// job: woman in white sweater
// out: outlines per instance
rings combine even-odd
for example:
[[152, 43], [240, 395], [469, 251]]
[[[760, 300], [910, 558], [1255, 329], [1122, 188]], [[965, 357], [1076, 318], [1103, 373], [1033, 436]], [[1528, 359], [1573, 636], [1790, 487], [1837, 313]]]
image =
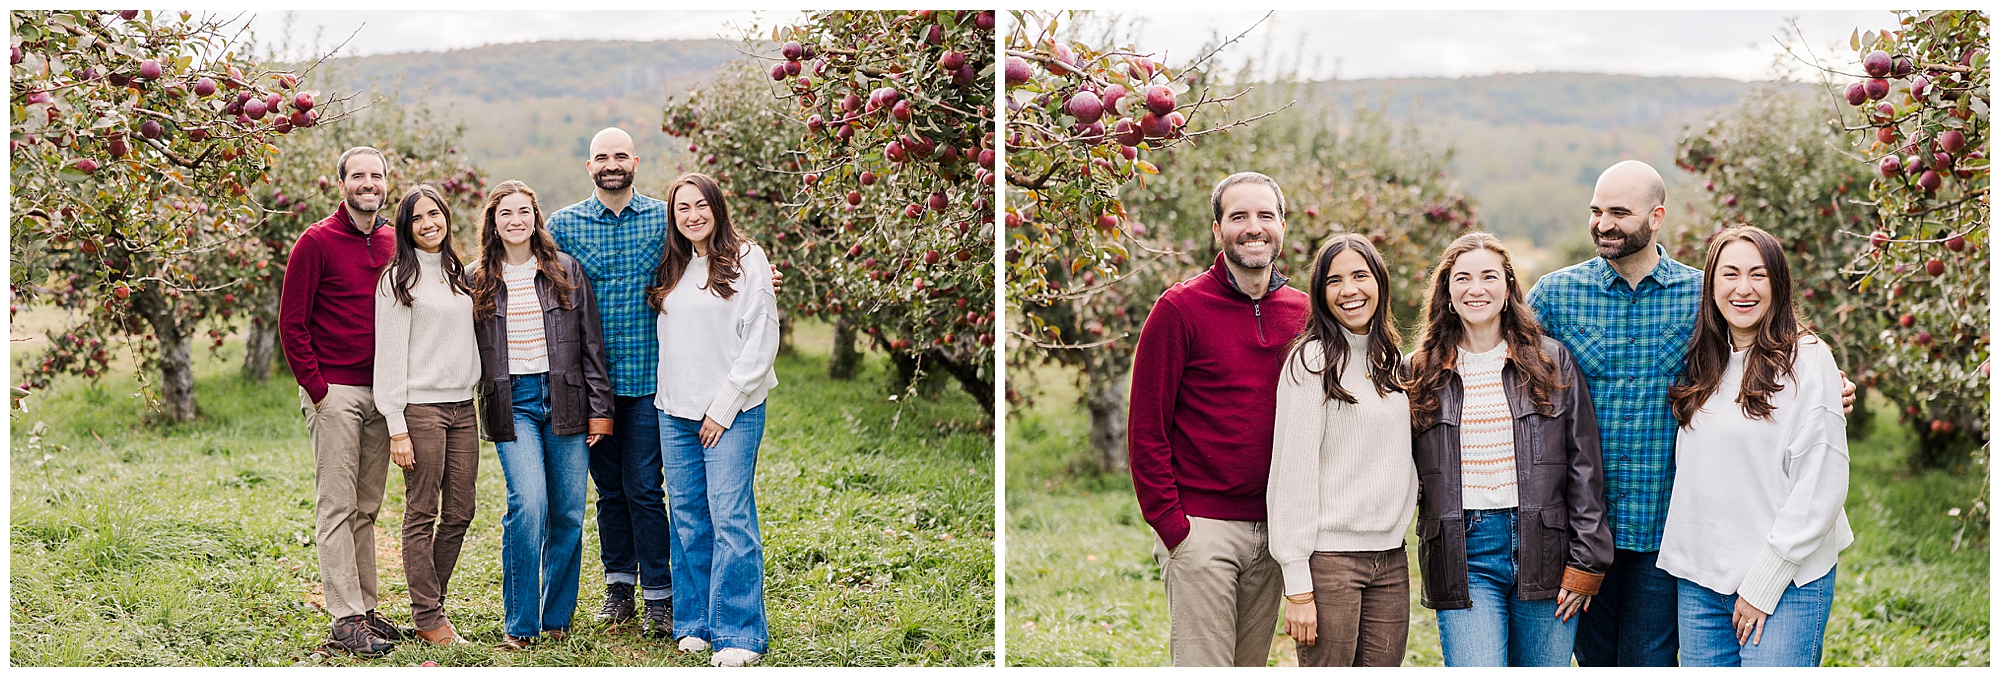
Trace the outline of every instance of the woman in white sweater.
[[1272, 463], [1266, 494], [1270, 553], [1279, 564], [1287, 600], [1283, 614], [1287, 634], [1294, 638], [1301, 667], [1399, 666], [1405, 653], [1409, 615], [1409, 572], [1403, 538], [1416, 512], [1418, 481], [1412, 453], [1409, 402], [1399, 375], [1400, 337], [1394, 325], [1386, 267], [1367, 237], [1349, 233], [1333, 237], [1317, 253], [1310, 278], [1310, 317], [1304, 330], [1293, 342], [1279, 377]]
[[374, 398], [391, 436], [390, 459], [404, 471], [407, 495], [402, 536], [402, 553], [417, 636], [434, 644], [465, 644], [443, 612], [443, 598], [474, 512], [479, 443], [473, 397], [481, 372], [473, 321], [473, 303], [464, 276], [464, 266], [451, 244], [451, 220], [446, 201], [431, 186], [418, 186], [403, 197], [394, 217], [396, 256], [383, 272], [375, 296]]
[[661, 349], [656, 400], [671, 519], [676, 538], [671, 556], [674, 595], [673, 633], [685, 653], [713, 650], [712, 665], [742, 666], [754, 663], [768, 650], [769, 635], [763, 597], [762, 549], [753, 488], [756, 462], [766, 418], [764, 399], [777, 382], [774, 366], [778, 345], [779, 323], [769, 261], [763, 251], [734, 232], [720, 186], [706, 174], [684, 174], [668, 187], [670, 224], [661, 263], [647, 292], [648, 302], [661, 313], [656, 327]]
[[1676, 442], [1676, 474], [1658, 561], [1660, 568], [1678, 578], [1678, 624], [1683, 666], [1818, 666], [1834, 592], [1836, 558], [1854, 539], [1843, 509], [1848, 485], [1848, 454], [1842, 400], [1843, 380], [1827, 345], [1804, 328], [1795, 315], [1788, 266], [1780, 242], [1760, 229], [1746, 226], [1727, 229], [1710, 238], [1703, 298], [1684, 374], [1668, 394], [1680, 426]]

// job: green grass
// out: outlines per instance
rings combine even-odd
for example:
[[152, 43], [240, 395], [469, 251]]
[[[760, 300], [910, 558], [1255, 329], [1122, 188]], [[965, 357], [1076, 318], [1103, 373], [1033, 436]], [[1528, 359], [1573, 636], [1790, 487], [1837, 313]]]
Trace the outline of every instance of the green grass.
[[[323, 664], [446, 665], [706, 665], [638, 634], [637, 623], [601, 626], [587, 616], [603, 600], [595, 527], [586, 527], [578, 614], [571, 638], [512, 655], [489, 648], [500, 639], [500, 518], [504, 512], [504, 480], [490, 443], [482, 445], [478, 508], [446, 607], [471, 648], [433, 648], [414, 641], [375, 661], [316, 654], [331, 621], [320, 608], [313, 538], [313, 467], [294, 384], [282, 373], [265, 386], [237, 379], [238, 344], [213, 357], [199, 357], [196, 388], [203, 420], [178, 427], [148, 427], [128, 374], [95, 387], [71, 378], [36, 396], [11, 425], [11, 662], [15, 665], [264, 665]], [[989, 665], [994, 658], [993, 464], [990, 426], [981, 408], [956, 389], [899, 404], [886, 399], [886, 366], [878, 356], [857, 382], [834, 382], [823, 378], [830, 328], [803, 324], [798, 355], [781, 358], [757, 479], [772, 641], [767, 665]], [[383, 613], [407, 625], [410, 613], [398, 547], [404, 493], [400, 472], [391, 472], [377, 537]]]
[[[1154, 536], [1140, 516], [1128, 476], [1099, 476], [1083, 469], [1088, 418], [1064, 372], [1044, 370], [1012, 378], [1036, 378], [1041, 394], [1035, 407], [1020, 412], [1009, 422], [1007, 448], [1008, 581], [1007, 644], [1009, 665], [1155, 666], [1167, 664], [1168, 619], [1163, 587], [1151, 553]], [[1987, 496], [1981, 473], [1909, 475], [1902, 456], [1911, 440], [1909, 431], [1883, 414], [1866, 437], [1851, 440], [1852, 474], [1847, 510], [1857, 542], [1841, 555], [1835, 609], [1829, 624], [1824, 662], [1828, 665], [1931, 666], [1989, 666], [1989, 521], [1969, 511]], [[1418, 582], [1413, 580], [1407, 665], [1441, 666], [1435, 613], [1417, 604]], [[1291, 641], [1274, 629], [1271, 665], [1295, 664]]]

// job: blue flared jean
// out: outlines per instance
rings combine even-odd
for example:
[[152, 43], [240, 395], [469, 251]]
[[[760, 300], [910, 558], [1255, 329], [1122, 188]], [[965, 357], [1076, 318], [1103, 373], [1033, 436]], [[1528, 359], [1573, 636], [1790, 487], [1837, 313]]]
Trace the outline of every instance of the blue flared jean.
[[675, 638], [697, 637], [709, 642], [714, 649], [738, 648], [763, 653], [768, 652], [769, 636], [763, 593], [764, 566], [754, 492], [756, 460], [765, 424], [765, 406], [761, 404], [738, 414], [714, 447], [703, 449], [699, 437], [702, 422], [660, 414], [660, 432], [671, 521], [676, 537], [671, 558]]
[[495, 443], [507, 486], [507, 510], [502, 522], [503, 608], [505, 633], [517, 637], [535, 637], [548, 630], [568, 630], [576, 604], [582, 552], [581, 542], [588, 478], [589, 453], [584, 434], [555, 435], [550, 427], [548, 382], [546, 374], [513, 375], [512, 416], [516, 440]]
[[1805, 585], [1789, 584], [1766, 621], [1761, 635], [1755, 643], [1738, 644], [1733, 625], [1733, 617], [1737, 594], [1723, 595], [1686, 579], [1678, 579], [1678, 606], [1681, 665], [1696, 667], [1818, 667], [1822, 657], [1825, 633], [1835, 592], [1835, 569]]
[[1578, 624], [1576, 616], [1563, 623], [1556, 616], [1557, 599], [1526, 601], [1518, 599], [1516, 569], [1518, 518], [1516, 509], [1464, 510], [1470, 608], [1437, 611], [1443, 659], [1447, 666], [1568, 667]]

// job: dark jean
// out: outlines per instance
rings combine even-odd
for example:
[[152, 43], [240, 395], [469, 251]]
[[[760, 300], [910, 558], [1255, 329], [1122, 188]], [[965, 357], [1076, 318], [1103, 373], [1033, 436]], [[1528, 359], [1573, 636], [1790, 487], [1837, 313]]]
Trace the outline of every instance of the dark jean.
[[1557, 599], [1526, 601], [1518, 599], [1516, 558], [1518, 526], [1516, 509], [1464, 510], [1470, 608], [1437, 611], [1443, 658], [1446, 666], [1568, 667], [1578, 622], [1575, 616], [1565, 623], [1556, 618]]
[[1668, 667], [1677, 665], [1677, 579], [1657, 567], [1657, 552], [1622, 550], [1615, 550], [1614, 560], [1603, 580], [1599, 594], [1592, 599], [1588, 610], [1580, 614], [1575, 653], [1578, 665], [1584, 667]]
[[513, 418], [516, 440], [495, 443], [507, 486], [507, 511], [503, 519], [503, 604], [505, 633], [517, 637], [535, 637], [547, 630], [567, 630], [576, 604], [582, 552], [581, 539], [587, 489], [588, 452], [584, 434], [554, 435], [548, 420], [549, 393], [545, 374], [513, 375]]
[[665, 506], [658, 414], [652, 394], [636, 397], [615, 397], [613, 433], [590, 448], [589, 471], [598, 493], [597, 512], [602, 559], [606, 583], [644, 583], [642, 594], [646, 599], [666, 599], [672, 597], [670, 558], [674, 536]]
[[1835, 570], [1803, 586], [1789, 584], [1766, 621], [1760, 638], [1752, 634], [1756, 642], [1738, 644], [1732, 619], [1738, 595], [1723, 595], [1687, 580], [1677, 580], [1682, 664], [1697, 667], [1819, 667], [1824, 646], [1824, 635], [1835, 593]]
[[766, 654], [770, 638], [764, 601], [762, 548], [754, 494], [755, 465], [765, 423], [765, 407], [761, 404], [738, 414], [713, 447], [704, 449], [698, 437], [702, 422], [658, 413], [674, 527], [677, 533], [673, 563], [674, 588], [674, 637], [700, 637], [717, 649], [738, 648]]

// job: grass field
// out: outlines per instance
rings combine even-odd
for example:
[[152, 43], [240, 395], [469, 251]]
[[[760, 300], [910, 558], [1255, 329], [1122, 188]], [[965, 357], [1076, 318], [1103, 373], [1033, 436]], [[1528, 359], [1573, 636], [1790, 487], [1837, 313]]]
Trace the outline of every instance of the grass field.
[[[1128, 476], [1097, 476], [1080, 468], [1088, 421], [1065, 374], [1050, 370], [1010, 378], [1034, 377], [1042, 390], [1036, 407], [1019, 413], [1009, 422], [1007, 447], [1008, 593], [1008, 664], [1151, 666], [1167, 664], [1167, 610], [1158, 568], [1151, 555], [1153, 535], [1140, 516]], [[1908, 431], [1887, 414], [1877, 417], [1867, 437], [1851, 440], [1851, 487], [1846, 509], [1857, 540], [1840, 558], [1835, 607], [1827, 635], [1825, 665], [1914, 666], [1989, 666], [1989, 520], [1969, 513], [1975, 501], [1988, 500], [1981, 472], [1911, 474], [1904, 470], [1903, 451], [1910, 442]], [[1441, 665], [1435, 613], [1417, 604], [1413, 580], [1408, 665]], [[1295, 664], [1291, 641], [1274, 629], [1271, 665]]]
[[[31, 398], [29, 413], [16, 413], [11, 430], [11, 662], [15, 665], [285, 665], [306, 664], [459, 665], [707, 665], [638, 634], [638, 623], [602, 626], [587, 617], [603, 599], [595, 527], [586, 526], [580, 607], [571, 637], [515, 654], [490, 649], [500, 638], [500, 525], [505, 486], [491, 443], [482, 444], [478, 508], [446, 607], [471, 648], [433, 648], [414, 641], [375, 661], [316, 654], [331, 619], [321, 610], [314, 551], [312, 462], [294, 384], [282, 373], [263, 386], [237, 378], [239, 347], [232, 343], [216, 356], [197, 355], [200, 422], [166, 429], [146, 426], [128, 373], [94, 386], [70, 378]], [[884, 362], [876, 355], [859, 381], [835, 382], [823, 378], [831, 328], [801, 324], [798, 355], [780, 358], [757, 482], [767, 570], [766, 591], [772, 641], [766, 665], [980, 665], [994, 661], [993, 467], [991, 427], [977, 403], [951, 387], [936, 399], [886, 400]], [[407, 626], [410, 613], [398, 548], [404, 492], [400, 473], [392, 469], [377, 536], [384, 614]]]

